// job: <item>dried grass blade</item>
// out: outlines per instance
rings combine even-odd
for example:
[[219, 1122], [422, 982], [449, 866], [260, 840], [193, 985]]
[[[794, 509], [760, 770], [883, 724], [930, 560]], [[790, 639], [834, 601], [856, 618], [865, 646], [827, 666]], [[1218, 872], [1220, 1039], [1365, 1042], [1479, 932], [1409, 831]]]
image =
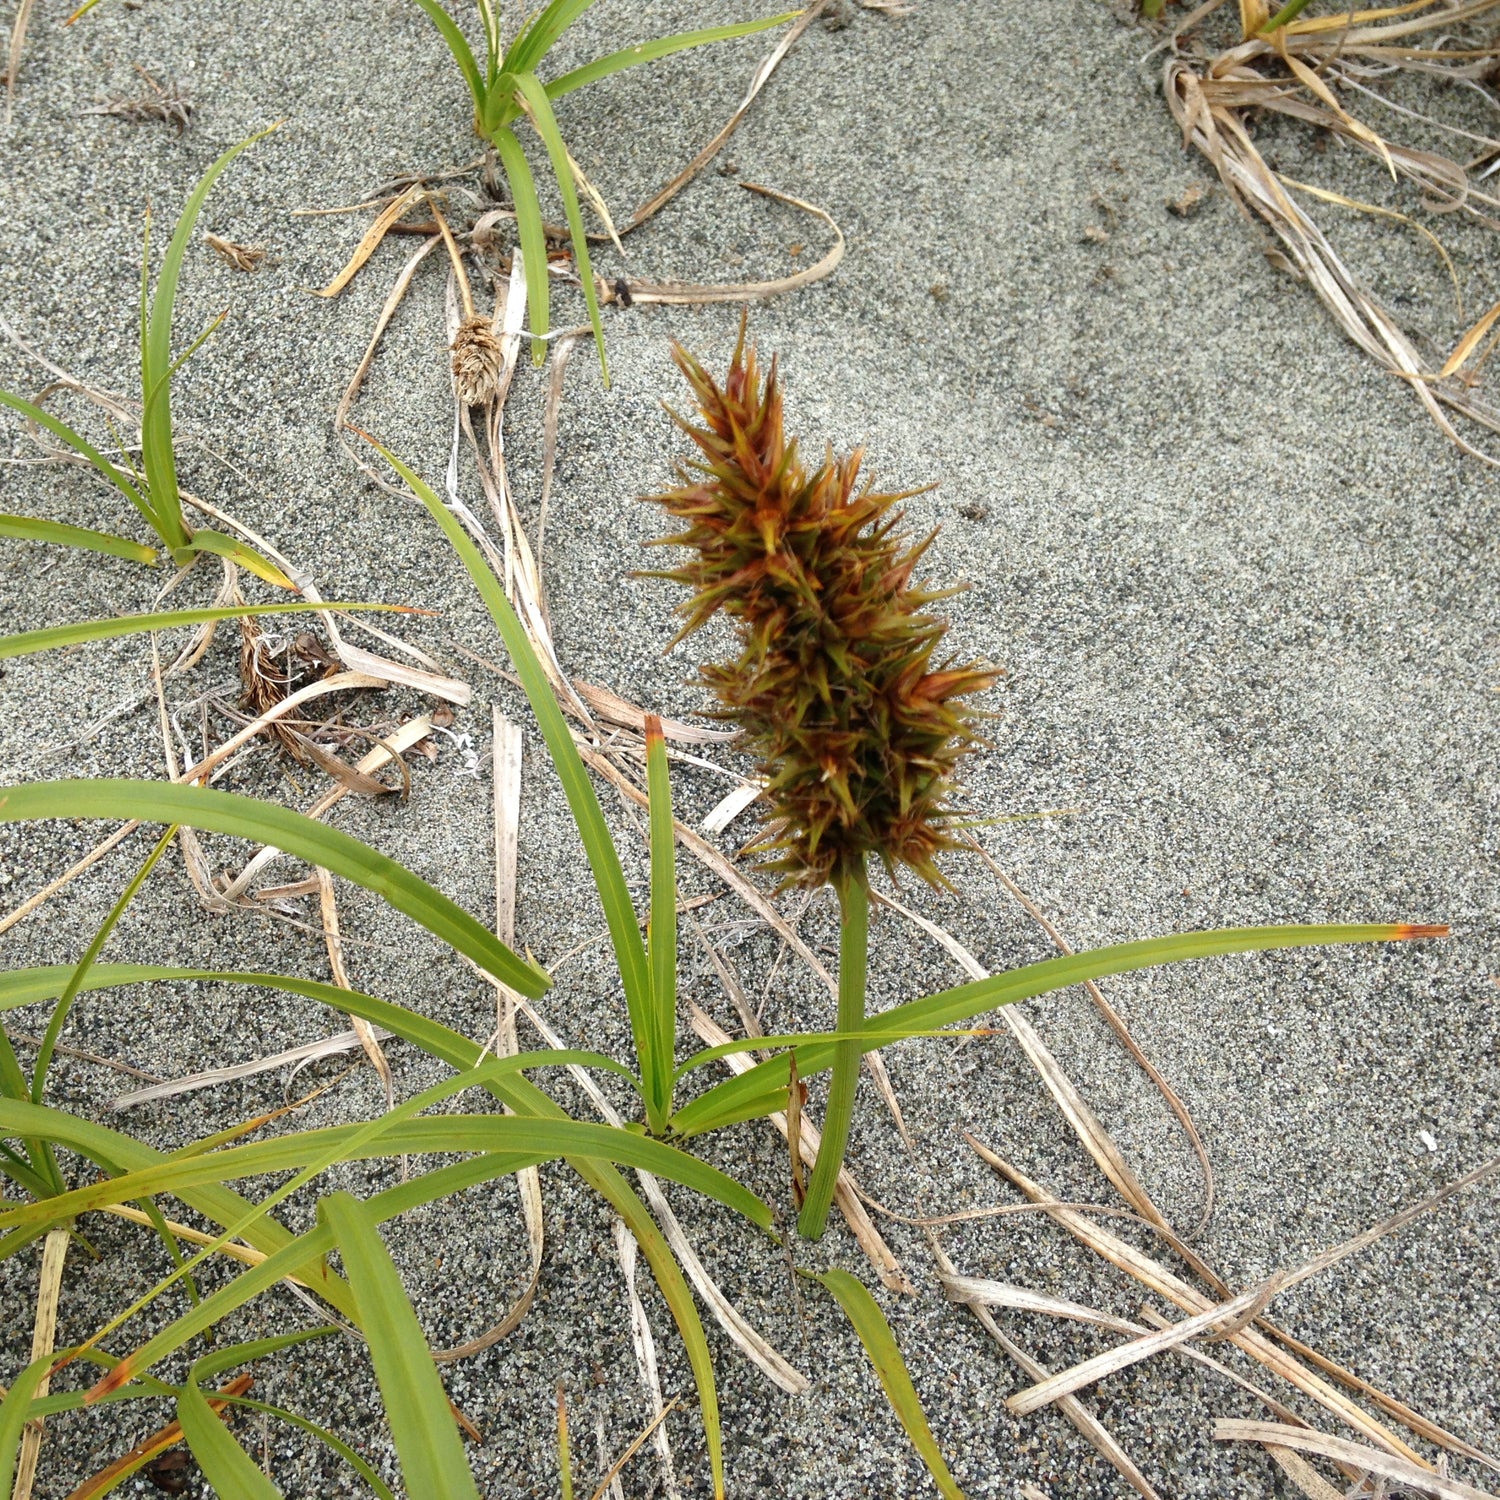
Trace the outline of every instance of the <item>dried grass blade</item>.
[[[1413, 1463], [1424, 1464], [1421, 1455], [1332, 1386], [1276, 1346], [1254, 1329], [1247, 1328], [1233, 1335], [1230, 1341], [1341, 1419], [1367, 1439]], [[1191, 1316], [1214, 1306], [1210, 1299], [1139, 1249], [1091, 1222], [1084, 1214], [1059, 1207], [1053, 1211], [1055, 1220], [1088, 1247]], [[978, 1154], [1033, 1203], [1059, 1203], [1058, 1199], [971, 1137], [966, 1137]]]
[[[114, 1113], [201, 1089], [286, 1068], [298, 1069], [312, 1062], [349, 1052], [363, 1045], [359, 1035], [351, 1030], [243, 1063], [204, 1071], [160, 1083], [111, 1099], [106, 1106]], [[376, 1040], [382, 1042], [391, 1039], [393, 1034], [378, 1026], [372, 1029]]]
[[[1029, 1022], [1011, 1006], [999, 1012], [1066, 1120], [1095, 1163], [1136, 1212], [1154, 1224], [1170, 1227], [1135, 1175], [1116, 1144]], [[957, 939], [935, 924], [893, 899], [877, 893], [876, 901], [901, 915], [932, 937], [952, 955], [972, 979], [987, 979], [991, 974]]]
[[1347, 1388], [1359, 1392], [1418, 1436], [1452, 1452], [1469, 1458], [1500, 1474], [1500, 1459], [1453, 1434], [1267, 1320], [1261, 1319], [1260, 1329], [1291, 1352]]
[[[1189, 1110], [1175, 1090], [1136, 1041], [1123, 1019], [1107, 999], [1095, 980], [1087, 980], [1084, 985], [1085, 992], [1122, 1045], [1158, 1090], [1183, 1129], [1202, 1169], [1204, 1180], [1204, 1201], [1199, 1220], [1190, 1237], [1200, 1234], [1211, 1218], [1215, 1199], [1215, 1178], [1207, 1149]], [[1032, 918], [1060, 952], [1066, 955], [1074, 951], [1066, 939], [1030, 897], [1018, 887], [976, 839], [968, 841], [998, 881]]]
[[[371, 775], [430, 734], [433, 726], [430, 715], [422, 715], [401, 726], [356, 763], [356, 769], [363, 774]], [[223, 889], [222, 898], [228, 905], [240, 901], [257, 875], [270, 863], [281, 857], [281, 850], [265, 845], [247, 863], [240, 873]], [[348, 793], [349, 788], [341, 784], [329, 789], [307, 809], [306, 817], [320, 819]]]
[[623, 1493], [619, 1485], [619, 1475], [641, 1446], [656, 1432], [665, 1419], [680, 1403], [681, 1398], [675, 1397], [651, 1421], [611, 1466], [592, 1495], [590, 1500], [602, 1500], [605, 1495], [611, 1493], [618, 1495]]
[[6, 102], [4, 123], [8, 128], [11, 123], [14, 97], [29, 20], [36, 0], [20, 0], [14, 19], [9, 41], [6, 70]]
[[[679, 305], [700, 305], [712, 303], [767, 299], [806, 287], [828, 276], [839, 265], [845, 250], [845, 239], [841, 228], [827, 211], [806, 201], [759, 184], [741, 183], [744, 189], [789, 205], [818, 218], [832, 230], [835, 236], [834, 246], [815, 263], [792, 275], [765, 281], [722, 285], [675, 282], [656, 283], [623, 281], [631, 303]], [[621, 300], [616, 284], [599, 279], [597, 283], [598, 299], [606, 305]]]
[[[637, 1244], [623, 1222], [616, 1219], [613, 1226], [613, 1238], [617, 1257], [625, 1280], [630, 1317], [631, 1338], [642, 1382], [646, 1390], [653, 1420], [648, 1428], [661, 1461], [663, 1491], [670, 1500], [680, 1500], [665, 1421], [667, 1410], [660, 1385], [654, 1337], [636, 1286]], [[629, 1456], [628, 1452], [599, 1488], [604, 1490]]]
[[673, 198], [714, 158], [735, 132], [758, 95], [794, 44], [829, 4], [831, 0], [814, 0], [757, 68], [745, 96], [726, 124], [704, 148], [681, 171], [635, 211], [626, 227], [627, 234], [646, 222]]
[[314, 291], [314, 295], [326, 298], [337, 297], [368, 260], [390, 229], [402, 215], [427, 195], [421, 184], [414, 184], [387, 204], [367, 230], [342, 270], [325, 288]]
[[[344, 963], [342, 942], [333, 877], [327, 870], [320, 867], [316, 873], [318, 887], [321, 919], [333, 983], [341, 989], [352, 990]], [[394, 1108], [395, 1100], [394, 1082], [389, 1062], [382, 1049], [374, 1027], [361, 1017], [349, 1015], [351, 1026], [385, 1091], [387, 1110]]]
[[548, 388], [544, 412], [541, 493], [538, 512], [536, 553], [539, 560], [543, 553], [556, 459], [559, 418], [564, 391], [566, 370], [572, 353], [579, 341], [578, 333], [569, 333], [554, 342], [550, 364]]
[[[572, 683], [579, 696], [596, 716], [607, 723], [643, 734], [646, 715], [644, 710], [609, 689], [575, 678]], [[694, 744], [729, 743], [737, 737], [737, 731], [707, 729], [664, 717], [661, 721], [664, 737], [677, 743]]]
[[1273, 1292], [1286, 1283], [1281, 1282], [1251, 1289], [1226, 1303], [1216, 1304], [1195, 1316], [1158, 1332], [1150, 1333], [1054, 1375], [1007, 1399], [1006, 1406], [1019, 1415], [1027, 1415], [1063, 1395], [1070, 1395], [1088, 1385], [1195, 1338], [1206, 1337], [1224, 1325], [1243, 1327], [1244, 1322], [1257, 1316]]
[[729, 793], [705, 816], [699, 826], [702, 833], [712, 836], [722, 833], [736, 818], [759, 798], [763, 789], [761, 782], [748, 780]]
[[[71, 1231], [65, 1228], [50, 1230], [45, 1239], [39, 1273], [39, 1282], [31, 1354], [33, 1362], [53, 1354], [62, 1275]], [[35, 1480], [44, 1432], [42, 1419], [32, 1419], [24, 1428], [12, 1500], [30, 1500]], [[44, 1375], [35, 1388], [34, 1400], [48, 1395], [49, 1378]]]
[[1266, 1451], [1292, 1484], [1309, 1500], [1345, 1500], [1346, 1492], [1336, 1488], [1326, 1480], [1294, 1450], [1275, 1444], [1266, 1444]]
[[[523, 746], [523, 731], [492, 706], [496, 915], [495, 932], [507, 945], [514, 946], [516, 891]], [[480, 1336], [432, 1355], [440, 1364], [474, 1356], [508, 1336], [527, 1315], [538, 1289], [545, 1249], [545, 1222], [539, 1168], [528, 1167], [515, 1174], [530, 1257], [530, 1273], [525, 1287], [504, 1318]], [[497, 998], [497, 1021], [494, 1050], [499, 1057], [515, 1056], [519, 1052], [515, 1018], [518, 996], [506, 986], [493, 982]]]
[[410, 285], [423, 260], [442, 244], [441, 236], [434, 234], [421, 245], [407, 261], [388, 294], [364, 354], [341, 398], [335, 414], [333, 426], [336, 432], [341, 432], [371, 366], [381, 339]]
[[129, 821], [121, 826], [62, 874], [0, 919], [0, 936], [18, 924], [52, 897], [106, 856], [140, 826], [139, 821]]
[[[980, 1279], [945, 1274], [942, 1278], [947, 1294], [964, 1305], [977, 1309], [990, 1306], [1007, 1307], [1085, 1323], [1122, 1334], [1139, 1335], [1148, 1331], [1143, 1324], [1163, 1330], [1174, 1326], [1149, 1307], [1142, 1309], [1142, 1324], [1112, 1316], [1083, 1305], [1037, 1293], [1028, 1289]], [[1264, 1390], [1200, 1349], [1187, 1345], [1177, 1345], [1171, 1352], [1211, 1371], [1247, 1392], [1265, 1405], [1280, 1420], [1294, 1425], [1307, 1426], [1302, 1418]]]
[[[1464, 319], [1464, 303], [1456, 269], [1446, 248], [1435, 234], [1410, 216], [1388, 208], [1354, 199], [1289, 178], [1285, 174], [1277, 173], [1278, 180], [1288, 186], [1335, 205], [1376, 216], [1391, 219], [1417, 231], [1429, 240], [1442, 260], [1454, 290], [1459, 320]], [[1453, 373], [1457, 366], [1450, 369], [1446, 364], [1439, 377], [1445, 378]], [[1460, 365], [1473, 346], [1459, 360]], [[1481, 331], [1475, 342], [1484, 335]]]
[[1439, 378], [1450, 378], [1465, 364], [1500, 317], [1500, 302], [1496, 302], [1484, 315], [1460, 340], [1439, 372]]
[[1255, 1442], [1328, 1457], [1439, 1500], [1497, 1500], [1494, 1495], [1436, 1473], [1426, 1466], [1418, 1466], [1391, 1454], [1317, 1432], [1277, 1423], [1222, 1419], [1215, 1423], [1213, 1434], [1215, 1440], [1223, 1442]]
[[[158, 1455], [175, 1446], [184, 1439], [180, 1423], [174, 1420], [161, 1428], [70, 1492], [66, 1500], [98, 1500], [118, 1487], [121, 1482]], [[254, 1377], [242, 1374], [229, 1381], [216, 1396], [208, 1398], [208, 1407], [217, 1415], [228, 1407], [228, 1399], [243, 1395], [253, 1387]]]
[[[1157, 1492], [1112, 1434], [1076, 1396], [1069, 1395], [1059, 1399], [1058, 1407], [1079, 1432], [1116, 1470], [1143, 1500], [1161, 1500]], [[1045, 1379], [1051, 1373], [1003, 1332], [983, 1302], [966, 1300], [965, 1304], [1006, 1355], [1035, 1382]], [[946, 1288], [957, 1276], [956, 1268], [935, 1234], [929, 1231], [928, 1240]]]

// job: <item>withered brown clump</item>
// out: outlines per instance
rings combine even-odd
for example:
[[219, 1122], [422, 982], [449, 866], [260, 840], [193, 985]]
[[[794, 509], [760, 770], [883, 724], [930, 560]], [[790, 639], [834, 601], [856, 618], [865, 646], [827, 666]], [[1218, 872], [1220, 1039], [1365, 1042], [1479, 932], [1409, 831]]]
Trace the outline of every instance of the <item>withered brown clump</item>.
[[723, 389], [680, 347], [674, 353], [696, 396], [704, 427], [672, 415], [703, 452], [704, 461], [678, 465], [683, 487], [649, 499], [687, 527], [655, 544], [694, 548], [698, 556], [680, 569], [656, 572], [695, 591], [678, 609], [687, 619], [679, 641], [721, 610], [737, 624], [739, 658], [699, 669], [728, 719], [739, 725], [765, 779], [772, 810], [757, 847], [789, 883], [810, 886], [857, 876], [873, 853], [892, 871], [905, 864], [930, 883], [944, 884], [934, 857], [957, 843], [950, 830], [954, 764], [975, 744], [976, 711], [962, 700], [993, 685], [999, 671], [979, 664], [930, 664], [948, 623], [922, 610], [956, 591], [912, 587], [912, 572], [935, 534], [909, 547], [898, 533], [901, 495], [856, 488], [862, 452], [805, 471], [794, 440], [786, 439], [774, 359], [763, 388], [743, 331]]
[[461, 323], [451, 346], [453, 375], [457, 396], [466, 406], [487, 405], [498, 396], [504, 363], [501, 341], [494, 334], [491, 320], [481, 316], [470, 316]]

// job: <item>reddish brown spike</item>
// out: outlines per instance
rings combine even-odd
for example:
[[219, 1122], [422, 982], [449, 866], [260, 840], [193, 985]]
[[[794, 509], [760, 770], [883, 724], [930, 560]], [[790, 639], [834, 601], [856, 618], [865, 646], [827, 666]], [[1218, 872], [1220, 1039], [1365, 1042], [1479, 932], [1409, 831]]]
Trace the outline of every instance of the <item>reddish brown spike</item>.
[[651, 498], [685, 527], [672, 539], [697, 555], [670, 576], [694, 592], [679, 608], [689, 632], [721, 610], [738, 628], [739, 658], [700, 669], [726, 717], [739, 723], [772, 788], [766, 830], [755, 846], [790, 883], [816, 885], [876, 854], [889, 867], [905, 865], [930, 882], [941, 883], [933, 858], [956, 842], [947, 831], [954, 765], [976, 742], [977, 711], [961, 700], [992, 685], [999, 673], [980, 664], [932, 666], [932, 656], [948, 625], [922, 611], [950, 590], [913, 587], [911, 575], [932, 537], [913, 544], [899, 532], [899, 503], [915, 492], [884, 494], [859, 485], [861, 451], [840, 459], [829, 448], [821, 465], [809, 473], [785, 430], [777, 361], [773, 358], [763, 380], [743, 322], [734, 357], [721, 387], [686, 350], [673, 351], [698, 403], [702, 426], [673, 416], [702, 453], [702, 462], [679, 465], [680, 488]]

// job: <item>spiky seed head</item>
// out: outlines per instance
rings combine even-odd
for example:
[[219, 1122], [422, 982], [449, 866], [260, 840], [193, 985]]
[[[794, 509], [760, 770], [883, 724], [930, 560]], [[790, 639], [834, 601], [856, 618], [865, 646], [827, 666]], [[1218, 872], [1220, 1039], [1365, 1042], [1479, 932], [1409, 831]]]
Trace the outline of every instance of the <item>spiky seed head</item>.
[[476, 316], [463, 320], [451, 346], [453, 376], [456, 395], [467, 406], [487, 405], [498, 396], [504, 365], [503, 348], [488, 317]]
[[737, 627], [738, 657], [701, 668], [700, 676], [717, 697], [720, 716], [738, 724], [766, 782], [771, 810], [754, 847], [789, 884], [813, 886], [852, 875], [874, 854], [893, 872], [903, 864], [932, 884], [944, 884], [934, 857], [957, 844], [951, 829], [954, 766], [976, 743], [977, 712], [964, 700], [993, 685], [1001, 673], [985, 664], [932, 663], [948, 622], [923, 611], [956, 590], [914, 587], [911, 574], [936, 532], [913, 544], [898, 532], [903, 494], [878, 493], [858, 482], [862, 453], [825, 460], [809, 472], [785, 433], [775, 360], [763, 382], [743, 330], [723, 387], [680, 347], [673, 352], [696, 397], [703, 425], [672, 415], [701, 451], [702, 460], [678, 466], [679, 489], [647, 498], [686, 528], [653, 544], [687, 547], [695, 555], [680, 568], [653, 573], [693, 590], [677, 611], [686, 618], [679, 641], [722, 611]]

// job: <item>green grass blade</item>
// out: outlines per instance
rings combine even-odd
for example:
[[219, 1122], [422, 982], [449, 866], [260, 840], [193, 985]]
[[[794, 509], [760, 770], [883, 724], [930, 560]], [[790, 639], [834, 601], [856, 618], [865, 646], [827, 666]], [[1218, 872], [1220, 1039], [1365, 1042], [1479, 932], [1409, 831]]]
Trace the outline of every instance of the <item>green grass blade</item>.
[[648, 714], [645, 724], [650, 830], [651, 902], [648, 930], [648, 956], [651, 974], [651, 1004], [656, 1038], [651, 1057], [652, 1073], [644, 1073], [646, 1059], [642, 1059], [649, 1125], [654, 1134], [664, 1133], [671, 1114], [676, 1038], [676, 987], [678, 938], [675, 839], [666, 746], [660, 718]]
[[1291, 0], [1273, 16], [1260, 31], [1259, 36], [1265, 37], [1297, 18], [1306, 7], [1310, 0]]
[[107, 480], [134, 505], [149, 525], [156, 529], [156, 516], [150, 504], [137, 487], [122, 472], [70, 426], [35, 404], [4, 390], [0, 390], [0, 404], [9, 407], [45, 429], [85, 459]]
[[535, 999], [550, 989], [550, 980], [520, 957], [462, 908], [396, 861], [336, 829], [272, 803], [202, 787], [143, 781], [101, 779], [36, 783], [0, 790], [0, 823], [45, 818], [110, 818], [181, 824], [266, 843], [371, 890], [500, 981]]
[[197, 553], [209, 553], [226, 559], [274, 586], [297, 593], [296, 585], [278, 568], [246, 544], [218, 533], [206, 530], [197, 530], [183, 546], [173, 549], [173, 559], [180, 565], [189, 564]]
[[[191, 193], [179, 217], [157, 277], [155, 291], [143, 331], [141, 350], [142, 399], [145, 405], [142, 420], [142, 464], [159, 534], [170, 547], [184, 546], [188, 539], [182, 517], [175, 465], [168, 379], [171, 368], [171, 327], [174, 302], [183, 259], [202, 206], [219, 175], [238, 154], [268, 134], [270, 130], [257, 133], [225, 151], [205, 173]], [[162, 388], [154, 400], [159, 383]]]
[[948, 1500], [964, 1500], [964, 1495], [948, 1469], [934, 1437], [888, 1323], [872, 1295], [860, 1281], [849, 1273], [835, 1269], [815, 1276], [838, 1300], [860, 1339], [880, 1381], [890, 1405], [922, 1459], [940, 1493]]
[[370, 1487], [379, 1500], [396, 1500], [395, 1494], [381, 1478], [377, 1471], [347, 1443], [330, 1430], [289, 1409], [248, 1397], [227, 1398], [229, 1404], [276, 1418], [302, 1430], [346, 1461]]
[[48, 1355], [33, 1361], [14, 1380], [0, 1405], [0, 1496], [10, 1494], [22, 1433], [30, 1414], [30, 1405], [37, 1386], [50, 1370], [55, 1356]]
[[474, 54], [461, 30], [437, 0], [415, 0], [439, 31], [462, 72], [477, 114], [482, 108], [484, 100], [484, 84]]
[[358, 1308], [409, 1495], [480, 1500], [442, 1382], [401, 1280], [367, 1208], [347, 1193], [336, 1192], [321, 1200], [318, 1214], [333, 1231]]
[[[714, 1500], [725, 1500], [721, 1423], [710, 1348], [689, 1286], [669, 1246], [643, 1202], [613, 1165], [595, 1159], [568, 1157], [568, 1163], [586, 1183], [610, 1203], [637, 1241], [677, 1326], [693, 1375], [710, 1458]], [[523, 1076], [513, 1075], [500, 1081], [497, 1090], [516, 1113], [556, 1119], [565, 1115], [560, 1106]]]
[[[41, 1104], [54, 1051], [68, 1013], [97, 957], [115, 926], [169, 846], [177, 831], [174, 824], [167, 828], [100, 925], [74, 969], [53, 1011], [39, 1046], [31, 1084], [30, 1097], [33, 1104]], [[28, 1154], [33, 1163], [41, 1163], [54, 1193], [63, 1191], [63, 1180], [50, 1145], [43, 1140], [27, 1137]]]
[[70, 977], [54, 1010], [39, 1048], [33, 1074], [30, 1096], [33, 1103], [40, 1104], [43, 1099], [48, 1071], [66, 1016], [111, 932], [171, 843], [177, 832], [176, 825], [169, 825], [99, 926]]
[[292, 603], [232, 606], [139, 614], [87, 621], [0, 636], [0, 660], [112, 638], [247, 616], [313, 612], [326, 609], [359, 610], [400, 613], [409, 612], [406, 607], [370, 602], [349, 603]]
[[[111, 1176], [161, 1165], [168, 1160], [162, 1153], [130, 1136], [59, 1111], [29, 1105], [24, 1099], [0, 1101], [0, 1109], [18, 1110], [19, 1133], [37, 1126], [55, 1141], [87, 1158]], [[243, 1197], [215, 1183], [185, 1188], [181, 1196], [192, 1209], [223, 1226], [239, 1222], [251, 1207]], [[342, 1282], [319, 1266], [295, 1265], [291, 1269], [318, 1283], [320, 1294], [343, 1315], [352, 1317], [353, 1305]], [[255, 1248], [271, 1256], [293, 1243], [293, 1236], [275, 1220], [262, 1219], [252, 1224], [243, 1237]], [[44, 1223], [37, 1229], [19, 1232], [0, 1254], [0, 1259], [50, 1226]], [[71, 971], [71, 965], [58, 971], [59, 977]], [[99, 977], [96, 970], [90, 981]]]
[[686, 32], [636, 45], [607, 55], [562, 75], [545, 85], [548, 96], [553, 100], [633, 66], [654, 61], [694, 47], [751, 35], [797, 19], [801, 12], [793, 10], [765, 19]]
[[[543, 337], [549, 330], [550, 302], [546, 234], [533, 176], [520, 143], [508, 126], [498, 126], [489, 131], [512, 194], [516, 216], [518, 237], [523, 256], [530, 328], [534, 336], [531, 347], [534, 364], [540, 366], [545, 358], [546, 346]], [[498, 97], [498, 88], [491, 95]]]
[[[1445, 936], [1448, 928], [1392, 924], [1320, 924], [1266, 926], [1202, 931], [1126, 943], [1047, 960], [897, 1006], [867, 1018], [865, 1050], [879, 1049], [907, 1033], [961, 1023], [991, 1010], [1089, 980], [1205, 957], [1334, 944], [1400, 941]], [[721, 1083], [677, 1112], [673, 1125], [681, 1137], [719, 1128], [722, 1120], [747, 1118], [741, 1111], [747, 1100], [785, 1090], [787, 1062], [780, 1056]], [[832, 1066], [834, 1046], [825, 1042], [795, 1049], [799, 1076], [805, 1078]]]
[[387, 449], [370, 440], [427, 508], [458, 554], [497, 626], [536, 718], [583, 843], [608, 925], [625, 995], [643, 1078], [650, 1072], [649, 1056], [655, 1036], [650, 1017], [650, 974], [644, 946], [623, 871], [588, 772], [575, 745], [544, 668], [502, 588], [481, 552], [433, 490]]
[[[349, 1320], [358, 1322], [358, 1311], [345, 1283], [327, 1270], [324, 1259], [334, 1247], [333, 1235], [324, 1225], [294, 1238], [285, 1235], [285, 1242], [258, 1265], [247, 1270], [160, 1331], [117, 1365], [109, 1378], [88, 1392], [88, 1400], [114, 1399], [114, 1386], [128, 1379], [148, 1380], [145, 1371], [282, 1279], [294, 1275], [307, 1282], [328, 1302], [335, 1303], [327, 1288], [336, 1286], [344, 1305], [340, 1309]], [[381, 1221], [453, 1195], [475, 1185], [513, 1171], [502, 1158], [486, 1157], [469, 1160], [412, 1178], [371, 1198], [365, 1206]]]
[[[844, 1158], [854, 1108], [863, 1049], [858, 1041], [834, 1042], [832, 1074], [817, 1157], [797, 1226], [804, 1237], [815, 1240], [822, 1236]], [[844, 873], [834, 878], [840, 904], [840, 955], [838, 980], [837, 1027], [840, 1032], [858, 1031], [864, 1024], [868, 950], [869, 892], [862, 856], [860, 866], [854, 874]]]
[[513, 75], [514, 88], [526, 102], [530, 117], [547, 150], [562, 198], [578, 275], [581, 282], [600, 362], [603, 382], [608, 389], [610, 382], [601, 316], [588, 247], [587, 235], [579, 206], [571, 161], [545, 89], [533, 73], [519, 72]]
[[[614, 1166], [596, 1159], [568, 1157], [568, 1164], [619, 1213], [640, 1245], [682, 1337], [697, 1387], [718, 1498], [723, 1496], [722, 1438], [710, 1349], [689, 1288], [665, 1240], [638, 1196]], [[264, 973], [181, 969], [131, 964], [96, 965], [85, 984], [85, 990], [139, 982], [200, 981], [271, 987], [310, 998], [380, 1025], [456, 1067], [472, 1067], [482, 1053], [478, 1045], [456, 1032], [396, 1005], [316, 981]], [[283, 1230], [283, 1245], [263, 1263], [185, 1314], [131, 1357], [139, 1370], [147, 1368], [289, 1273], [305, 1274], [307, 1262], [327, 1253], [332, 1239], [320, 1230], [291, 1243]], [[370, 1211], [392, 1216], [510, 1170], [494, 1158], [474, 1158], [393, 1188], [368, 1200]], [[61, 965], [0, 973], [0, 1010], [54, 997], [72, 970]], [[548, 1119], [567, 1119], [564, 1110], [522, 1076], [514, 1073], [487, 1084], [489, 1091], [519, 1114]], [[231, 1221], [223, 1212], [199, 1208], [222, 1224]], [[318, 1292], [334, 1302], [322, 1283]], [[160, 1154], [147, 1151], [148, 1159], [161, 1160]], [[128, 1149], [143, 1150], [125, 1138]]]
[[[297, 1132], [203, 1154], [176, 1156], [75, 1188], [36, 1203], [23, 1203], [0, 1212], [0, 1231], [37, 1230], [110, 1205], [210, 1184], [296, 1169], [299, 1179], [278, 1190], [278, 1199], [336, 1162], [394, 1157], [489, 1153], [505, 1156], [510, 1172], [561, 1157], [589, 1157], [636, 1167], [704, 1194], [768, 1231], [772, 1225], [771, 1211], [762, 1200], [716, 1168], [676, 1148], [618, 1127], [563, 1118], [533, 1118], [496, 1114], [460, 1114], [401, 1119], [402, 1112], [427, 1108], [466, 1088], [487, 1085], [518, 1069], [487, 1066], [466, 1072], [368, 1124]], [[0, 1131], [71, 1146], [80, 1140], [79, 1119], [63, 1110], [0, 1099]], [[81, 1139], [94, 1139], [85, 1128]]]
[[504, 58], [503, 68], [510, 72], [533, 71], [563, 34], [592, 6], [595, 0], [553, 0], [521, 29]]
[[179, 1394], [176, 1406], [177, 1417], [188, 1445], [213, 1493], [231, 1500], [282, 1500], [282, 1492], [274, 1485], [234, 1438], [224, 1421], [213, 1412], [191, 1375]]
[[0, 536], [79, 548], [147, 565], [156, 565], [158, 555], [156, 549], [148, 545], [92, 529], [10, 514], [0, 514]]

